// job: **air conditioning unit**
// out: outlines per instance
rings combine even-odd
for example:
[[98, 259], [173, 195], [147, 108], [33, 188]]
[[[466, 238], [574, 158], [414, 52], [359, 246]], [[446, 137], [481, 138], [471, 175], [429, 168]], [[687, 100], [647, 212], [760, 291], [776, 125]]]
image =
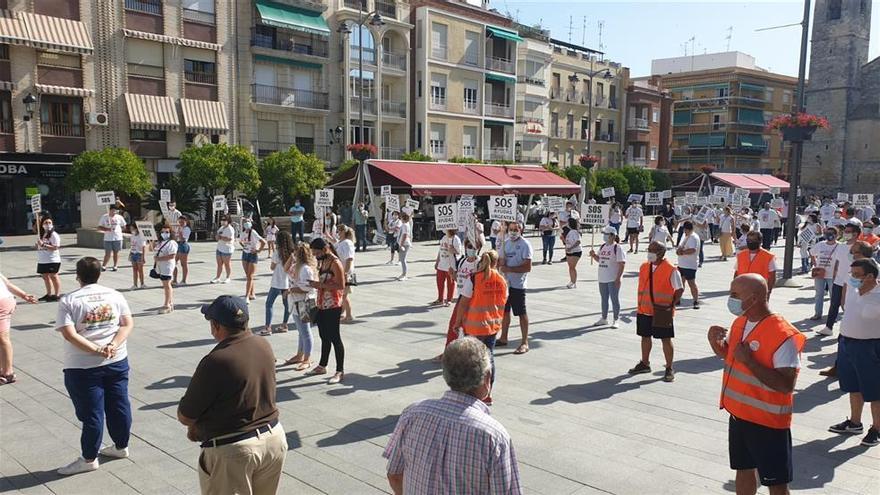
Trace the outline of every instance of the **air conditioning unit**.
[[107, 126], [109, 123], [108, 113], [88, 113], [88, 124], [95, 126]]

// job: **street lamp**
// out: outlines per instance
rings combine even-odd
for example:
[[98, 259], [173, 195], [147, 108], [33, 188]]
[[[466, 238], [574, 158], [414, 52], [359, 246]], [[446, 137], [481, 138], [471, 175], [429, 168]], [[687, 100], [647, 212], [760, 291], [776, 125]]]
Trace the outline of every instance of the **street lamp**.
[[[593, 97], [593, 78], [602, 72], [602, 79], [607, 81], [613, 79], [614, 77], [611, 73], [610, 69], [601, 69], [599, 70], [582, 73], [589, 81], [589, 90], [590, 100], [588, 110], [588, 120], [590, 128], [587, 133], [587, 154], [591, 155], [592, 132], [594, 124], [592, 119]], [[575, 84], [579, 81], [578, 74], [578, 71], [569, 76], [569, 81]]]
[[330, 137], [330, 144], [336, 144], [342, 142], [343, 130], [342, 126], [338, 126], [332, 129], [327, 129]]
[[25, 109], [26, 115], [22, 116], [25, 123], [24, 129], [25, 133], [24, 135], [25, 141], [25, 152], [30, 152], [29, 128], [30, 124], [28, 123], [32, 120], [35, 109], [37, 98], [30, 92], [22, 99]]

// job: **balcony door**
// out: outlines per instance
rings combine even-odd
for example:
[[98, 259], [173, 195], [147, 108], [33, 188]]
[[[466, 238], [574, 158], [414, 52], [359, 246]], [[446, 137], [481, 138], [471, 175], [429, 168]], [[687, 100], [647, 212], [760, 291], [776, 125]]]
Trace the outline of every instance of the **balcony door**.
[[272, 66], [263, 64], [256, 64], [254, 67], [254, 83], [260, 86], [275, 87], [276, 85], [276, 76], [274, 68]]

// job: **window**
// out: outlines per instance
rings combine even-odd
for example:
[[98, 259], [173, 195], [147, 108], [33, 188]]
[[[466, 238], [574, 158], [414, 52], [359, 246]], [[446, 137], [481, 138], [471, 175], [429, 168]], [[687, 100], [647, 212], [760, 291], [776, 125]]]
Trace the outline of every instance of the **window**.
[[442, 74], [431, 74], [431, 97], [430, 104], [432, 108], [436, 108], [445, 109], [446, 105], [446, 76]]
[[429, 140], [430, 155], [443, 158], [446, 154], [446, 144], [445, 142], [446, 128], [445, 124], [439, 124], [435, 123], [431, 125]]
[[363, 42], [363, 59], [365, 63], [376, 65], [376, 53], [374, 39], [370, 30], [364, 26], [353, 26], [352, 32], [349, 36], [350, 50], [350, 55], [353, 60], [357, 60], [359, 56], [360, 39], [362, 36]]
[[278, 135], [278, 121], [266, 120], [257, 120], [257, 133], [258, 149], [270, 151], [278, 151], [277, 147]]
[[184, 20], [211, 25], [215, 25], [215, 4], [214, 0], [182, 0], [182, 16]]
[[478, 111], [478, 85], [477, 81], [470, 80], [466, 80], [464, 84], [464, 110], [467, 112], [474, 112]]
[[79, 69], [81, 66], [81, 57], [78, 55], [68, 55], [49, 52], [37, 51], [37, 64], [39, 65]]
[[558, 113], [554, 112], [551, 115], [551, 137], [559, 137], [559, 117]]
[[375, 98], [375, 73], [372, 71], [363, 71], [363, 85], [361, 88], [361, 82], [360, 71], [356, 69], [352, 69], [350, 72], [350, 79], [351, 97], [360, 97], [362, 94], [364, 98], [370, 99]]
[[655, 123], [659, 123], [660, 121], [660, 116], [661, 112], [659, 108], [654, 108], [653, 111], [652, 118], [652, 122]]
[[[186, 133], [185, 136], [185, 143], [188, 148], [194, 144], [195, 133]], [[210, 140], [211, 144], [220, 144], [220, 136], [217, 134], [210, 135]]]
[[[74, 20], [80, 20], [80, 0], [67, 0], [63, 1], [53, 0], [33, 0], [33, 13]], [[3, 2], [5, 4], [11, 2]]]
[[216, 84], [216, 63], [197, 60], [184, 59], [185, 80], [188, 82], [207, 84]]
[[11, 93], [7, 91], [0, 93], [0, 133], [5, 134], [14, 134], [11, 104]]
[[589, 139], [589, 120], [585, 118], [581, 118], [581, 134], [580, 138], [581, 140], [585, 140]]
[[480, 33], [471, 31], [466, 31], [465, 36], [465, 49], [464, 64], [475, 66], [479, 65], [480, 37]]
[[417, 71], [417, 75], [416, 79], [417, 83], [417, 97], [420, 98], [422, 97], [422, 73], [421, 71]]
[[720, 98], [724, 98], [728, 96], [728, 88], [724, 87], [725, 88], [718, 88], [717, 93], [717, 97]]
[[658, 150], [657, 147], [651, 147], [650, 152], [650, 160], [652, 161], [656, 161], [657, 159]]
[[838, 20], [841, 18], [842, 4], [841, 0], [828, 0], [827, 20]]
[[575, 135], [574, 130], [574, 116], [570, 113], [566, 118], [566, 137], [569, 139], [574, 139]]
[[166, 141], [166, 131], [162, 130], [153, 130], [135, 129], [131, 129], [130, 134], [130, 139], [137, 141], [158, 141], [162, 142]]
[[596, 84], [596, 91], [597, 95], [600, 100], [604, 99], [604, 84], [600, 82]]
[[[161, 0], [125, 0], [124, 6], [126, 10], [149, 14], [158, 16], [162, 16], [162, 4]], [[58, 15], [57, 13], [50, 15]]]
[[0, 60], [4, 60], [8, 61], [9, 59], [9, 45], [4, 44], [0, 44]]
[[713, 116], [713, 130], [719, 130], [721, 127], [722, 117], [720, 114], [716, 114], [714, 115]]
[[431, 56], [436, 59], [443, 60], [447, 60], [447, 46], [448, 26], [439, 23], [433, 22], [431, 32]]
[[783, 92], [783, 103], [786, 104], [790, 104], [791, 102], [792, 96], [792, 92], [787, 90]]
[[417, 140], [416, 147], [421, 149], [422, 145], [422, 124], [421, 122], [417, 122], [417, 126], [416, 139]]
[[475, 158], [477, 155], [476, 151], [477, 149], [477, 136], [478, 130], [476, 127], [468, 126], [463, 127], [462, 144], [462, 156], [470, 158]]
[[84, 137], [82, 105], [81, 100], [44, 97], [40, 107], [40, 113], [42, 134], [49, 136], [74, 137]]
[[128, 75], [133, 76], [156, 78], [164, 78], [164, 67], [163, 46], [161, 43], [137, 39], [127, 38], [125, 42], [125, 46]]

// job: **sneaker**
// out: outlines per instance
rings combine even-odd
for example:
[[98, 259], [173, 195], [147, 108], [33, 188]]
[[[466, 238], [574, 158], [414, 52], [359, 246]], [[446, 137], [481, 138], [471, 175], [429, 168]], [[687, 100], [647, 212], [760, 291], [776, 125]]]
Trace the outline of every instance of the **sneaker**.
[[570, 283], [566, 285], [566, 288], [570, 289], [577, 288], [576, 283]]
[[172, 307], [166, 306], [164, 306], [158, 310], [158, 314], [167, 314], [172, 312]]
[[115, 272], [117, 271], [117, 267], [115, 266], [114, 266], [110, 268], [110, 271]]
[[604, 326], [608, 325], [608, 320], [605, 318], [601, 318], [592, 325], [595, 327], [600, 326]]
[[880, 432], [876, 427], [871, 427], [866, 435], [861, 442], [861, 445], [870, 447], [880, 444]]
[[674, 372], [672, 368], [670, 367], [666, 367], [665, 370], [663, 378], [664, 383], [665, 382], [673, 382], [674, 380]]
[[401, 276], [396, 279], [399, 281], [407, 281], [408, 279], [408, 277], [406, 276]]
[[617, 320], [611, 320], [610, 327], [613, 329], [618, 329], [619, 327], [619, 321]]
[[833, 334], [833, 329], [827, 326], [824, 326], [815, 332], [817, 333], [824, 336], [832, 336]]
[[864, 429], [862, 424], [856, 424], [849, 419], [844, 420], [846, 421], [830, 426], [827, 431], [834, 433], [841, 434], [855, 435], [863, 433]]
[[104, 456], [115, 458], [129, 458], [129, 451], [128, 447], [119, 449], [114, 445], [112, 445], [100, 450], [100, 454]]
[[210, 284], [216, 284], [221, 282], [220, 278], [215, 278], [209, 281]]
[[133, 285], [128, 289], [131, 291], [137, 290], [139, 285], [135, 284]]
[[547, 263], [548, 265], [552, 265], [553, 263], [552, 259], [551, 261], [550, 259]]
[[227, 278], [222, 281], [223, 284], [229, 284], [231, 281], [231, 279], [229, 278]]
[[104, 266], [102, 266], [101, 271], [104, 272], [108, 269]]
[[693, 305], [693, 309], [700, 309], [700, 303], [698, 301], [694, 301]]
[[384, 264], [387, 266], [390, 266], [396, 264], [393, 260], [390, 260]]
[[148, 286], [144, 283], [142, 283], [140, 287], [142, 289], [146, 289], [147, 287]]
[[628, 369], [628, 373], [633, 375], [638, 374], [650, 373], [651, 369], [649, 365], [639, 361], [636, 366], [629, 370]]
[[341, 373], [335, 373], [334, 376], [329, 379], [327, 383], [332, 385], [341, 383], [343, 380], [343, 376], [345, 376]]
[[80, 457], [73, 462], [57, 470], [58, 474], [63, 475], [70, 475], [87, 472], [95, 471], [100, 467], [97, 458], [89, 462]]

